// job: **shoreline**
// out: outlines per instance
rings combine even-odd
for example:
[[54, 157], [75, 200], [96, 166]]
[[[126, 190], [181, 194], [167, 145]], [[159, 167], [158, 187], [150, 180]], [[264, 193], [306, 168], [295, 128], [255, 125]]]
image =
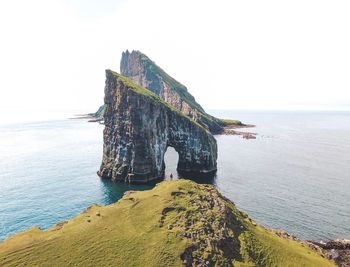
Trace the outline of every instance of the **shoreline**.
[[240, 136], [245, 139], [256, 139], [258, 134], [254, 132], [250, 132], [240, 131], [234, 130], [236, 129], [253, 128], [257, 126], [250, 124], [233, 124], [225, 127], [223, 132], [222, 135], [236, 135]]

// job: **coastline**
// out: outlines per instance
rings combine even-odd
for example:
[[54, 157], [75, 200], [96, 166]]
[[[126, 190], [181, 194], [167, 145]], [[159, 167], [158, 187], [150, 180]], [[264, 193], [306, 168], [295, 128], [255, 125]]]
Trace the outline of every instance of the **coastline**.
[[257, 126], [250, 124], [232, 124], [225, 127], [224, 128], [223, 135], [238, 135], [245, 139], [256, 139], [256, 138], [258, 134], [254, 132], [239, 131], [235, 130], [238, 129], [253, 128]]

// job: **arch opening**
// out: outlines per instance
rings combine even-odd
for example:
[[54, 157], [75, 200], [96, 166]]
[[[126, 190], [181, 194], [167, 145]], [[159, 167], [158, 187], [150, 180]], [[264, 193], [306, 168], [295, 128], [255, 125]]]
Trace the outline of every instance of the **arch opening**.
[[164, 180], [171, 180], [170, 175], [172, 174], [173, 178], [172, 176], [172, 180], [179, 179], [179, 175], [177, 169], [178, 164], [179, 160], [179, 155], [175, 148], [171, 146], [168, 146], [164, 154], [164, 160], [163, 158], [165, 170], [164, 171]]

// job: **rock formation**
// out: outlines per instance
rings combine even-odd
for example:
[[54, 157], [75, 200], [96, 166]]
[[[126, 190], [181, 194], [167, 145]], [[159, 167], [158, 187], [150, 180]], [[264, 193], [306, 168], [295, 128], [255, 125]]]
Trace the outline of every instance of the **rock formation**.
[[105, 122], [104, 139], [104, 147], [102, 164], [98, 174], [102, 177], [108, 178], [114, 181], [143, 182], [142, 183], [164, 177], [164, 154], [169, 146], [174, 147], [180, 156], [177, 168], [179, 172], [206, 173], [216, 171], [217, 148], [216, 141], [210, 132], [204, 127], [161, 99], [154, 93], [138, 85], [120, 74], [107, 70], [106, 74], [104, 124]]
[[128, 50], [122, 53], [122, 57], [120, 67], [121, 74], [133, 80], [138, 84], [150, 90], [161, 97], [165, 101], [178, 109], [199, 123], [203, 126], [208, 128], [214, 134], [222, 132], [225, 125], [224, 121], [216, 118], [206, 113], [202, 107], [196, 102], [194, 97], [189, 93], [186, 87], [170, 76], [145, 55], [139, 51], [132, 51], [131, 54]]
[[[203, 108], [198, 104], [193, 96], [188, 92], [187, 88], [169, 75], [145, 55], [139, 51], [132, 51], [131, 54], [128, 50], [122, 53], [122, 57], [120, 65], [121, 74], [132, 80], [139, 85], [153, 92], [165, 101], [185, 114], [200, 124], [214, 134], [220, 134], [224, 132], [224, 127], [230, 124], [242, 125], [240, 121], [231, 121], [229, 124], [227, 120], [222, 120], [214, 117], [205, 112]], [[95, 117], [101, 117], [101, 107], [95, 114]]]

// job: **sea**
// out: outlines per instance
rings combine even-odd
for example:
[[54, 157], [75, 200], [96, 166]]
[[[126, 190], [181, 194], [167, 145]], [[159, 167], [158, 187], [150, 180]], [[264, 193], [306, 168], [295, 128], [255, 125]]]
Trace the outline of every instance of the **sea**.
[[[350, 239], [350, 112], [310, 111], [241, 111], [215, 110], [209, 112], [218, 117], [230, 119], [239, 119], [245, 123], [257, 126], [240, 130], [257, 133], [257, 139], [244, 139], [240, 136], [230, 135], [215, 135], [218, 145], [218, 171], [211, 181], [222, 194], [234, 202], [238, 208], [248, 213], [251, 218], [265, 227], [284, 230], [302, 239], [318, 240], [339, 239]], [[117, 202], [127, 190], [149, 190], [153, 185], [134, 185], [114, 183], [99, 178], [96, 173], [101, 163], [103, 139], [103, 124], [89, 122], [85, 119], [71, 119], [72, 115], [64, 117], [47, 117], [34, 120], [30, 118], [0, 121], [0, 240], [4, 240], [11, 235], [35, 226], [47, 229], [59, 222], [72, 218], [93, 204], [106, 205]], [[172, 173], [174, 179], [182, 178], [176, 171], [178, 156], [174, 149], [168, 148], [165, 158], [167, 180]]]

